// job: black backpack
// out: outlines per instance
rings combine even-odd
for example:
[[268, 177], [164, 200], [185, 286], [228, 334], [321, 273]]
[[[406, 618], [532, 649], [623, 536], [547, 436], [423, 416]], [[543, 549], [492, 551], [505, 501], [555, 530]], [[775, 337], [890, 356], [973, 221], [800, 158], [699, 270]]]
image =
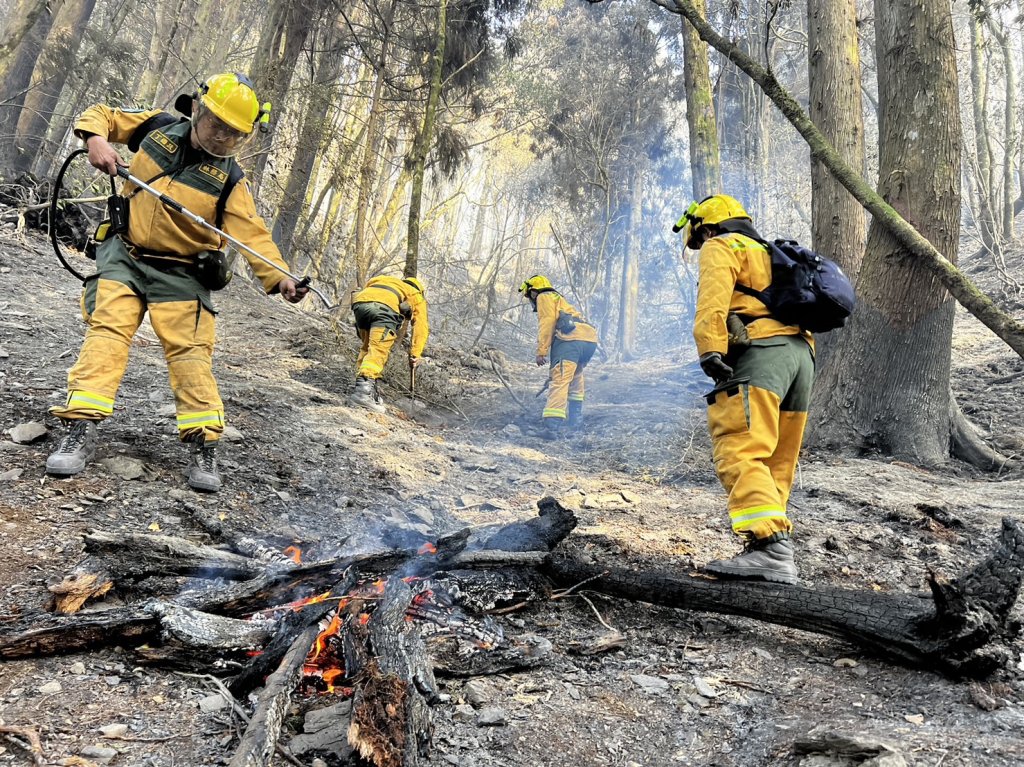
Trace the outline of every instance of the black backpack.
[[830, 331], [843, 326], [855, 307], [856, 300], [853, 286], [849, 279], [835, 262], [791, 240], [778, 239], [773, 242], [758, 240], [767, 250], [771, 259], [772, 283], [764, 292], [737, 283], [736, 289], [760, 300], [767, 306], [773, 317], [784, 324], [797, 326], [813, 333]]

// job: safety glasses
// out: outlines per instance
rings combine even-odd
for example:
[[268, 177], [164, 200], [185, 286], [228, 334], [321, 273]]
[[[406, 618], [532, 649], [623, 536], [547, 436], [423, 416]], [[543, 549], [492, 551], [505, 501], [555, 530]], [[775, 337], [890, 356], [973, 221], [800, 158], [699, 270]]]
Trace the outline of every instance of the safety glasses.
[[229, 157], [237, 154], [249, 139], [252, 134], [231, 127], [206, 108], [202, 108], [197, 115], [194, 124], [196, 138], [201, 148], [209, 154], [218, 157]]

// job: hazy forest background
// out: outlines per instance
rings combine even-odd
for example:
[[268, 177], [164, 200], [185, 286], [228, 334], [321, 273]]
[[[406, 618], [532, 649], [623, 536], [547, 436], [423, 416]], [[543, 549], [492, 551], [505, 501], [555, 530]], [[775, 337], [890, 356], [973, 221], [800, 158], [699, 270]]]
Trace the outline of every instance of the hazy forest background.
[[[50, 176], [76, 143], [70, 132], [74, 117], [94, 101], [133, 107], [166, 107], [210, 73], [232, 69], [251, 75], [261, 99], [273, 102], [273, 131], [252, 142], [241, 159], [278, 242], [295, 270], [310, 274], [340, 301], [372, 274], [404, 272], [427, 280], [436, 339], [462, 349], [485, 344], [528, 353], [533, 327], [515, 290], [522, 278], [545, 271], [599, 328], [606, 354], [623, 361], [689, 347], [696, 267], [669, 229], [690, 199], [722, 190], [743, 200], [763, 235], [795, 237], [836, 258], [857, 279], [862, 308], [849, 328], [823, 345], [812, 439], [823, 445], [874, 450], [936, 464], [953, 454], [985, 466], [999, 460], [964, 420], [948, 387], [955, 297], [1020, 353], [1024, 329], [1002, 311], [1021, 305], [1021, 274], [1014, 264], [1024, 191], [1021, 93], [1024, 35], [1021, 0], [807, 0], [636, 0], [629, 2], [485, 0], [222, 0], [0, 0], [0, 174], [8, 185]], [[997, 276], [995, 293], [981, 294], [954, 266], [959, 254]], [[704, 17], [717, 45], [708, 46], [689, 23]]]

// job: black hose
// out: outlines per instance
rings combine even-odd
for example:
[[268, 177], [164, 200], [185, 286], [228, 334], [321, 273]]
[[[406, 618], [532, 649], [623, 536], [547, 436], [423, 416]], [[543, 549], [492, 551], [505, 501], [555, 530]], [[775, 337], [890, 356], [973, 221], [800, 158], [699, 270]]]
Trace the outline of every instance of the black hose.
[[72, 161], [79, 155], [88, 152], [83, 148], [72, 152], [65, 160], [59, 170], [53, 184], [49, 209], [49, 218], [48, 222], [51, 242], [57, 257], [65, 269], [83, 283], [87, 279], [75, 269], [66, 259], [61, 251], [57, 237], [56, 220], [59, 200], [63, 179]]

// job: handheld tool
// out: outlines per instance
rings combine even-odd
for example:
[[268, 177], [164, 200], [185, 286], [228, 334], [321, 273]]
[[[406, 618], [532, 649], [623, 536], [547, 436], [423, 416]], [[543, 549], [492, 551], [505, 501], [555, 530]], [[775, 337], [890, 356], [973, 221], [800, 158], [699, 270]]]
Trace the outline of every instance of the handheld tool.
[[189, 210], [173, 199], [128, 172], [127, 168], [118, 166], [118, 175], [131, 182], [144, 191], [156, 197], [167, 207], [196, 224], [217, 234], [237, 248], [262, 261], [278, 271], [296, 281], [297, 287], [307, 288], [321, 300], [327, 310], [337, 309], [339, 305], [332, 305], [324, 294], [318, 289], [310, 284], [310, 277], [299, 277], [208, 222], [202, 217]]

